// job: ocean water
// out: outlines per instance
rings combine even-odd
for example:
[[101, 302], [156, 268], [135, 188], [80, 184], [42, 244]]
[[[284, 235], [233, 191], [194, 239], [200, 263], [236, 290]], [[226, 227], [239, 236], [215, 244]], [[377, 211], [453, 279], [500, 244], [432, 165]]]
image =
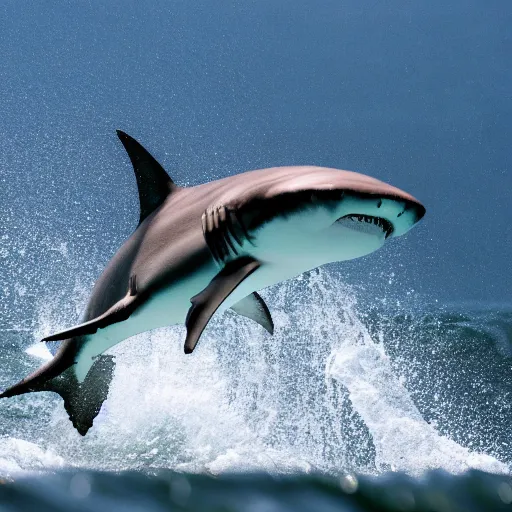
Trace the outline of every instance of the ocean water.
[[[185, 487], [186, 500], [175, 503], [177, 510], [299, 510], [290, 498], [305, 493], [304, 510], [331, 510], [335, 503], [349, 510], [377, 510], [375, 503], [381, 503], [383, 510], [456, 510], [457, 496], [468, 500], [467, 510], [497, 510], [512, 503], [511, 470], [512, 312], [504, 307], [482, 308], [474, 304], [446, 305], [426, 304], [412, 294], [409, 299], [382, 297], [369, 301], [367, 288], [346, 285], [334, 269], [320, 269], [262, 291], [277, 326], [272, 338], [257, 325], [230, 312], [213, 319], [192, 357], [183, 355], [184, 326], [177, 326], [140, 335], [117, 345], [112, 351], [118, 361], [109, 397], [89, 434], [83, 439], [73, 428], [57, 395], [40, 393], [0, 401], [0, 476], [8, 483], [0, 488], [0, 504], [39, 498], [39, 492], [79, 501], [84, 507], [107, 506], [109, 491], [129, 487], [138, 500], [154, 500], [155, 511], [172, 496], [173, 485]], [[66, 324], [61, 312], [70, 307], [66, 295], [40, 296], [32, 327], [14, 324], [2, 329], [0, 387], [9, 386], [51, 356], [37, 338]], [[445, 508], [428, 508], [430, 500], [417, 497], [440, 491]], [[87, 294], [87, 280], [74, 286], [76, 311]], [[467, 494], [475, 485], [483, 488], [484, 498]], [[254, 495], [254, 508], [244, 497]]]

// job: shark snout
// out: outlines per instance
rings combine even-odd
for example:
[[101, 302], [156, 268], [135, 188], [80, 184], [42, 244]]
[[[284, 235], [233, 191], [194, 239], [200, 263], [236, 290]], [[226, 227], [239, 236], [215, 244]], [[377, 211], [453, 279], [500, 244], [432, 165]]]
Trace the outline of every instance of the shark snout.
[[[406, 199], [404, 202], [404, 212], [408, 211], [412, 213], [414, 218], [414, 223], [415, 223], [422, 219], [426, 212], [426, 210], [422, 203], [421, 203], [415, 199]], [[400, 212], [402, 213], [397, 214], [397, 219], [404, 213]]]
[[388, 204], [387, 213], [388, 220], [394, 225], [393, 236], [401, 236], [412, 228], [416, 223], [422, 219], [425, 214], [426, 210], [422, 203], [410, 196], [383, 201], [394, 203], [392, 206]]

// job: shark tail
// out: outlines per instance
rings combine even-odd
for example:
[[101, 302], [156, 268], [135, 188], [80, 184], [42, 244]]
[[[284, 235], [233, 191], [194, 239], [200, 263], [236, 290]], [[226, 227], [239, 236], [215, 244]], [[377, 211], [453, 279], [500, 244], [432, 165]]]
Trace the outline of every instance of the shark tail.
[[53, 359], [34, 373], [0, 394], [0, 398], [5, 398], [20, 395], [31, 392], [50, 391], [58, 393], [63, 399], [65, 409], [73, 425], [83, 437], [92, 426], [94, 420], [99, 413], [102, 405], [108, 395], [109, 386], [113, 376], [115, 365], [113, 356], [103, 355], [97, 357], [84, 381], [80, 384], [76, 378], [73, 360], [63, 356], [65, 352], [60, 350]]
[[112, 379], [115, 367], [114, 357], [109, 355], [99, 355], [95, 361], [83, 382], [79, 383], [76, 377], [75, 370], [72, 366], [57, 378], [47, 382], [48, 389], [57, 393], [63, 398], [65, 409], [73, 425], [82, 436], [86, 435], [89, 429], [93, 426], [93, 422], [99, 413], [103, 403], [108, 397], [109, 386]]

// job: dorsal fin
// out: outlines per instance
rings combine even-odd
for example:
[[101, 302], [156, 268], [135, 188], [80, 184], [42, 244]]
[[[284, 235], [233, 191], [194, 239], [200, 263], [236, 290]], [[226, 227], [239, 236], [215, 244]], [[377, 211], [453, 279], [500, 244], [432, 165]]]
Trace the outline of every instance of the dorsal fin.
[[140, 206], [140, 215], [139, 224], [157, 208], [164, 202], [168, 195], [179, 188], [175, 184], [163, 168], [151, 154], [139, 143], [133, 138], [120, 130], [117, 130], [117, 134], [128, 154], [132, 163], [136, 177], [139, 194]]

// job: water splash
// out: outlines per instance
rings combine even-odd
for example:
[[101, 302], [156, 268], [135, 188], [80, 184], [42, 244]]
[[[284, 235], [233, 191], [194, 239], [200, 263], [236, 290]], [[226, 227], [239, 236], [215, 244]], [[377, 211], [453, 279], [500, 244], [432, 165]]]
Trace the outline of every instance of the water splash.
[[473, 468], [496, 473], [508, 472], [508, 467], [487, 454], [474, 453], [446, 437], [439, 434], [434, 426], [425, 421], [401, 381], [393, 372], [383, 344], [374, 342], [355, 315], [348, 313], [354, 325], [360, 325], [361, 338], [355, 342], [350, 338], [343, 340], [331, 356], [328, 373], [348, 389], [351, 402], [369, 429], [376, 449], [375, 465], [378, 470], [404, 471], [413, 474], [418, 474], [428, 469], [442, 468], [452, 473], [459, 473]]
[[[391, 469], [416, 474], [438, 466], [456, 474], [472, 467], [494, 472], [508, 472], [508, 467], [491, 456], [475, 453], [438, 433], [435, 427], [424, 420], [403, 383], [394, 373], [383, 343], [370, 334], [362, 319], [354, 290], [342, 283], [331, 272], [321, 270], [271, 288], [262, 294], [269, 305], [276, 325], [276, 333], [272, 338], [259, 326], [230, 312], [212, 320], [194, 354], [190, 356], [183, 355], [184, 327], [178, 326], [140, 335], [115, 347], [117, 366], [109, 397], [89, 434], [83, 439], [73, 430], [60, 401], [43, 394], [12, 399], [23, 412], [23, 418], [14, 420], [37, 432], [30, 434], [35, 450], [56, 454], [68, 465], [98, 469], [143, 469], [151, 471], [161, 468], [218, 474], [225, 471], [262, 470], [274, 473], [322, 471], [339, 474], [348, 470], [374, 474]], [[47, 332], [61, 326], [62, 318], [51, 314], [48, 299], [40, 317], [40, 330]], [[17, 462], [19, 469], [32, 470], [33, 458], [27, 457], [25, 463]], [[45, 408], [51, 411], [50, 417], [42, 422], [35, 414]], [[0, 460], [0, 473], [9, 472], [11, 467]], [[34, 460], [46, 460], [39, 453]]]

